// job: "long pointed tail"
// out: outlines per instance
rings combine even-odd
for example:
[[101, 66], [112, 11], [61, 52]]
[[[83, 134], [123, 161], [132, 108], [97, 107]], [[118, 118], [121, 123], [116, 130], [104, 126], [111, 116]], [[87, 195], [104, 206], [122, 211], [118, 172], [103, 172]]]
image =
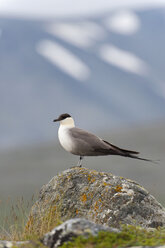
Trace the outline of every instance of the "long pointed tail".
[[125, 155], [123, 154], [122, 156], [131, 158], [145, 161], [150, 162], [155, 164], [159, 164], [158, 161], [148, 159], [139, 157], [135, 155], [127, 153]]
[[118, 155], [131, 158], [145, 161], [150, 162], [155, 164], [159, 164], [158, 161], [148, 159], [144, 158], [138, 157], [139, 152], [130, 150], [123, 149], [109, 143], [110, 142], [105, 141], [104, 142], [112, 147], [110, 148], [113, 148], [113, 153], [111, 149], [111, 154], [116, 155]]
[[128, 157], [135, 159], [141, 160], [154, 163], [157, 163], [157, 161], [152, 160], [144, 158], [139, 157], [136, 155], [140, 153], [139, 152], [133, 151], [123, 149], [119, 148], [121, 149], [119, 150], [123, 152], [123, 156]]

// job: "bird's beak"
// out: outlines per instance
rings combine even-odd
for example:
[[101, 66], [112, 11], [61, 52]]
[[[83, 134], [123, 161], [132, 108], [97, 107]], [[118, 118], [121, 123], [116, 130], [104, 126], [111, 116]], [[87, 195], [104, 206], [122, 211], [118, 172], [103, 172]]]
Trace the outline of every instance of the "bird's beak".
[[59, 120], [60, 119], [57, 119], [53, 120], [53, 122], [58, 122]]

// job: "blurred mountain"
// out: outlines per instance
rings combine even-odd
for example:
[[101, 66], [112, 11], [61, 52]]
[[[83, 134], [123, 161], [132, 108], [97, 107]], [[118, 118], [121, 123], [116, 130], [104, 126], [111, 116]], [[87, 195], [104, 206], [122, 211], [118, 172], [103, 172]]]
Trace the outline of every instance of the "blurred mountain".
[[20, 19], [1, 17], [0, 22], [0, 97], [1, 101], [0, 108], [1, 115], [0, 130], [0, 147], [12, 145], [48, 140], [55, 136], [52, 121], [56, 116], [64, 112], [68, 112], [73, 115], [81, 127], [95, 129], [106, 129], [140, 123], [152, 122], [165, 119], [165, 72], [164, 68], [165, 60], [165, 8], [160, 9], [136, 10], [118, 10], [109, 12], [92, 17], [47, 19], [40, 20]]

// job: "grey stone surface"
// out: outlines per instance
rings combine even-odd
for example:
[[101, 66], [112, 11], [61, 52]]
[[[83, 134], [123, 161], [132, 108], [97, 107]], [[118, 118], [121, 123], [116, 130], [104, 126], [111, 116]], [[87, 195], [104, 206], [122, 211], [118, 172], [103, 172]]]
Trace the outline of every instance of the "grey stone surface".
[[64, 171], [52, 178], [50, 182], [42, 187], [38, 200], [31, 209], [30, 218], [40, 225], [40, 216], [42, 216], [48, 212], [51, 207], [57, 210], [53, 214], [59, 215], [61, 220], [65, 221], [71, 218], [78, 218], [83, 217], [96, 223], [101, 224], [105, 224], [111, 227], [118, 227], [123, 224], [139, 225], [146, 228], [152, 227], [153, 228], [160, 226], [165, 226], [165, 210], [159, 202], [145, 189], [137, 183], [128, 179], [113, 175], [110, 173], [99, 172], [85, 168], [74, 167]]
[[0, 239], [0, 248], [12, 248], [13, 246], [16, 247], [22, 246], [27, 244], [31, 241], [20, 241], [16, 242], [12, 241], [3, 241], [5, 240], [1, 241]]
[[101, 231], [118, 232], [119, 232], [119, 230], [115, 228], [106, 227], [102, 225], [95, 224], [95, 223], [82, 218], [74, 218], [76, 219], [71, 219], [67, 221], [55, 228], [50, 232], [45, 235], [43, 239], [43, 244], [52, 248], [54, 247], [55, 248], [61, 245], [65, 242], [72, 240], [73, 237], [76, 237], [81, 235], [87, 238], [90, 235], [96, 236], [100, 230]]

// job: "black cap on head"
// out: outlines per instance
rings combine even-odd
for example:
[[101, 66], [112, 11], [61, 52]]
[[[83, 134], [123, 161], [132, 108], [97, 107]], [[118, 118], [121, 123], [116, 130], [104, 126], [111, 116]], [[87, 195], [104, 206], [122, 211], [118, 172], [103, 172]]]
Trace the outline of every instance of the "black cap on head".
[[71, 117], [69, 114], [65, 113], [66, 114], [62, 114], [57, 118], [59, 119], [52, 120], [55, 122], [63, 120], [69, 117]]

